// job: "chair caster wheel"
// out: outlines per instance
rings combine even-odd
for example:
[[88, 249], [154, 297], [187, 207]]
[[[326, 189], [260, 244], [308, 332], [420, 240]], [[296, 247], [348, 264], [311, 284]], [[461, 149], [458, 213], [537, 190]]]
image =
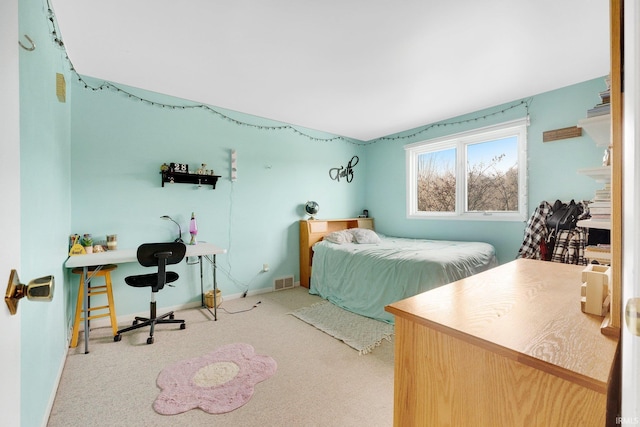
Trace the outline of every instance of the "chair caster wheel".
[[180, 323], [180, 329], [184, 329], [186, 328], [186, 324], [182, 323], [181, 325]]
[[147, 344], [152, 344], [154, 343], [154, 339], [153, 337], [149, 337], [148, 339], [147, 337]]
[[133, 326], [137, 325], [138, 323], [137, 319], [136, 321], [135, 319], [132, 323]]
[[121, 341], [122, 336], [119, 334], [118, 334], [114, 336], [114, 342], [118, 342]]
[[174, 314], [171, 314], [169, 317], [169, 319], [173, 320], [175, 318]]

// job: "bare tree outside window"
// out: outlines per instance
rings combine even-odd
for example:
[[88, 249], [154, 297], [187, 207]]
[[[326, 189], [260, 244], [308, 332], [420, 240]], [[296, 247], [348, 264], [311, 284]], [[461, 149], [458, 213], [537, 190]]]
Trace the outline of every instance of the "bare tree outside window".
[[467, 155], [467, 211], [474, 212], [509, 212], [518, 211], [519, 189], [518, 184], [517, 139], [512, 137], [500, 140], [485, 142], [468, 146]]
[[418, 195], [418, 210], [425, 212], [455, 212], [456, 192], [455, 159], [455, 149], [444, 150], [422, 154], [418, 158], [418, 181], [417, 185]]
[[407, 212], [409, 218], [491, 220], [506, 221], [525, 220], [528, 214], [526, 197], [527, 189], [526, 175], [527, 171], [526, 154], [528, 118], [524, 118], [426, 141], [422, 141], [406, 145], [407, 175]]

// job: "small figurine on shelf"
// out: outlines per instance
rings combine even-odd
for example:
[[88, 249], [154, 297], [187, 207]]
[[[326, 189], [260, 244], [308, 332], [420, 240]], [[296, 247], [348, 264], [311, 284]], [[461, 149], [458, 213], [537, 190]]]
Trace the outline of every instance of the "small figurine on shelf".
[[610, 149], [611, 148], [607, 147], [604, 152], [602, 163], [602, 166], [609, 166], [611, 165], [610, 160]]
[[196, 237], [198, 233], [196, 220], [194, 211], [192, 214], [190, 222], [189, 231], [191, 235], [191, 240], [189, 244], [192, 245], [196, 245], [197, 243]]
[[81, 240], [81, 243], [84, 248], [86, 253], [88, 254], [93, 253], [93, 240], [91, 234], [84, 234]]

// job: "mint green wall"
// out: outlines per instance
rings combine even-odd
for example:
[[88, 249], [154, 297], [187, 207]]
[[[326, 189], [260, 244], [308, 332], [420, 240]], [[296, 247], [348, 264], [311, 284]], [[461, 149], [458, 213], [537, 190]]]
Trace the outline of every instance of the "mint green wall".
[[[469, 119], [480, 119], [467, 123], [434, 127], [419, 135], [405, 138], [421, 128], [390, 136], [399, 139], [373, 142], [366, 147], [366, 204], [372, 216], [376, 218], [376, 227], [380, 232], [391, 235], [424, 238], [485, 241], [495, 245], [501, 264], [514, 259], [522, 242], [526, 222], [456, 221], [406, 219], [405, 144], [416, 142], [522, 117], [525, 113], [525, 106], [519, 107], [496, 115], [492, 115], [518, 103], [517, 101], [441, 122], [440, 124], [464, 122]], [[597, 79], [532, 97], [529, 110], [531, 121], [528, 131], [528, 209], [530, 214], [541, 201], [590, 199], [596, 189], [602, 186], [590, 178], [577, 173], [577, 169], [601, 166], [603, 152], [584, 131], [582, 137], [543, 143], [542, 138], [543, 131], [575, 126], [579, 120], [585, 118], [587, 110], [600, 102], [598, 92], [605, 89], [604, 79]]]
[[[304, 217], [301, 206], [308, 199], [319, 201], [321, 218], [349, 217], [368, 207], [380, 231], [390, 235], [491, 241], [497, 248], [501, 263], [513, 258], [521, 242], [524, 223], [406, 220], [404, 144], [464, 130], [470, 126], [441, 127], [415, 138], [358, 146], [341, 141], [325, 142], [311, 140], [288, 130], [264, 130], [235, 124], [203, 110], [169, 110], [130, 99], [118, 92], [87, 90], [70, 75], [63, 51], [52, 44], [41, 1], [20, 0], [20, 32], [29, 34], [39, 47], [33, 52], [20, 51], [21, 142], [21, 277], [24, 281], [52, 273], [56, 278], [55, 296], [51, 303], [22, 302], [21, 417], [23, 426], [45, 425], [67, 350], [68, 332], [77, 289], [77, 277], [69, 277], [63, 266], [66, 255], [68, 234], [89, 232], [98, 238], [108, 233], [118, 233], [120, 247], [133, 247], [145, 241], [174, 239], [174, 224], [158, 219], [164, 213], [172, 216], [186, 228], [191, 211], [198, 215], [200, 238], [230, 250], [217, 258], [220, 267], [219, 282], [225, 295], [241, 294], [249, 284], [251, 290], [270, 288], [274, 278], [292, 274], [298, 279], [298, 220]], [[586, 137], [542, 144], [542, 131], [572, 126], [598, 101], [596, 93], [605, 87], [601, 79], [533, 97], [529, 133], [529, 211], [542, 199], [590, 198], [598, 184], [573, 172], [579, 168], [597, 166], [603, 153]], [[161, 188], [158, 167], [162, 162], [183, 161], [194, 167], [203, 162], [222, 176], [216, 190], [181, 184]], [[114, 276], [118, 315], [124, 315], [147, 310], [149, 293], [123, 285], [123, 276], [141, 271], [133, 264], [120, 266]], [[182, 264], [177, 269], [182, 276], [178, 287], [165, 289], [158, 298], [160, 307], [198, 301], [198, 275], [195, 267]], [[345, 165], [354, 154], [361, 157], [352, 183], [330, 181], [328, 169]], [[66, 103], [59, 103], [55, 95], [55, 72], [65, 73], [68, 89]], [[229, 182], [229, 150], [238, 151], [238, 182]], [[221, 111], [243, 122], [269, 126], [277, 123], [243, 114]], [[180, 104], [187, 102], [135, 89], [136, 94], [155, 101]], [[515, 118], [506, 113], [483, 124]], [[502, 106], [463, 117], [469, 118], [500, 110]], [[272, 266], [269, 273], [258, 273], [264, 262]], [[320, 138], [324, 133], [307, 131]]]
[[[272, 287], [274, 278], [293, 274], [299, 280], [298, 220], [305, 218], [301, 207], [308, 199], [319, 202], [321, 218], [352, 217], [363, 210], [365, 185], [363, 147], [339, 140], [327, 142], [311, 140], [290, 130], [266, 130], [238, 124], [220, 117], [205, 109], [167, 109], [136, 100], [114, 90], [91, 91], [77, 82], [73, 84], [71, 169], [72, 231], [80, 234], [90, 233], [99, 238], [116, 232], [120, 248], [133, 248], [144, 242], [173, 240], [177, 232], [175, 224], [159, 219], [163, 215], [169, 215], [181, 223], [183, 230], [187, 230], [191, 211], [196, 213], [199, 229], [198, 238], [229, 250], [227, 254], [218, 256], [219, 273], [218, 282], [224, 296], [242, 294], [250, 284], [250, 291]], [[220, 176], [216, 189], [185, 184], [161, 185], [159, 167], [163, 162], [187, 162], [192, 170], [204, 162]], [[142, 271], [136, 263], [120, 265], [114, 275], [118, 315], [148, 311], [149, 292], [124, 285], [124, 276]], [[159, 306], [170, 306], [199, 301], [199, 269], [182, 263], [175, 269], [182, 276], [176, 287], [163, 290], [157, 297]], [[359, 155], [362, 162], [355, 167], [353, 182], [330, 180], [329, 169], [345, 165], [355, 155]], [[130, 88], [125, 89], [143, 98], [172, 105], [189, 105], [186, 101]], [[262, 126], [283, 125], [260, 118], [218, 109], [239, 121]], [[230, 149], [237, 150], [238, 180], [230, 182]], [[206, 285], [211, 287], [210, 268], [205, 269]], [[320, 139], [331, 135], [305, 130]], [[264, 263], [270, 264], [270, 272], [259, 273]]]
[[46, 425], [46, 416], [55, 394], [58, 378], [67, 353], [69, 295], [63, 264], [66, 258], [66, 245], [70, 222], [70, 99], [67, 91], [67, 103], [60, 103], [56, 96], [56, 73], [63, 73], [69, 82], [68, 68], [61, 51], [51, 40], [41, 1], [20, 0], [19, 5], [19, 22], [20, 34], [29, 34], [38, 48], [30, 52], [20, 49], [21, 213], [21, 265], [19, 271], [21, 282], [26, 283], [35, 278], [52, 274], [55, 278], [54, 298], [50, 303], [20, 301], [21, 319], [21, 425], [26, 426]]

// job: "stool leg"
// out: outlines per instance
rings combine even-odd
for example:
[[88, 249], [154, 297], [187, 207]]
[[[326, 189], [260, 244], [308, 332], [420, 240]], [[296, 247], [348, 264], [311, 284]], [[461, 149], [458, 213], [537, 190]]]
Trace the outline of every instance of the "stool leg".
[[114, 337], [118, 332], [118, 328], [115, 310], [115, 306], [112, 291], [112, 285], [110, 273], [111, 272], [107, 272], [105, 276], [105, 280], [107, 291], [107, 296], [109, 308], [110, 316], [112, 330]]
[[80, 321], [83, 302], [84, 286], [84, 274], [81, 274], [80, 277], [79, 287], [77, 300], [75, 313], [75, 317], [72, 332], [72, 338], [71, 342], [70, 347], [74, 348], [77, 347], [79, 334], [79, 327]]

